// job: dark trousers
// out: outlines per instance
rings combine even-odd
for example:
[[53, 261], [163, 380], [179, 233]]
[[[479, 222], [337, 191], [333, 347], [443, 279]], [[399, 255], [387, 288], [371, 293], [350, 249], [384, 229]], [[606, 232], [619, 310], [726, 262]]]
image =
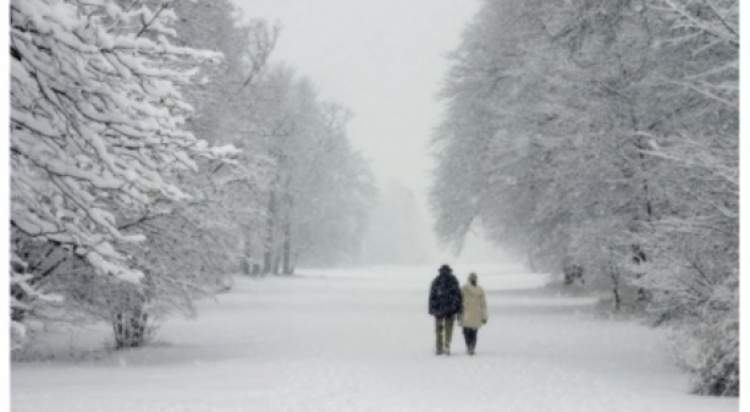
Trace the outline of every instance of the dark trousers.
[[452, 335], [455, 316], [451, 315], [449, 316], [439, 317], [435, 316], [436, 322], [436, 352], [440, 354], [445, 352], [449, 352]]
[[463, 328], [463, 333], [466, 345], [468, 350], [470, 354], [473, 354], [476, 346], [477, 340], [477, 335], [478, 329], [470, 328]]

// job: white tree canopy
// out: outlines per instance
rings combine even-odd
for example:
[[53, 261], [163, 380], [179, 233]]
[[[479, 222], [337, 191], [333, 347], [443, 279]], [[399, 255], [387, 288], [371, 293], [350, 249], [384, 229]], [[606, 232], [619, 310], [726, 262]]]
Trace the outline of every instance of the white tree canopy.
[[[178, 87], [193, 80], [201, 64], [218, 61], [221, 54], [179, 46], [174, 43], [176, 15], [163, 4], [155, 9], [134, 1], [126, 8], [113, 1], [24, 0], [11, 2], [11, 222], [13, 230], [28, 238], [45, 241], [72, 252], [86, 260], [97, 273], [119, 281], [138, 284], [145, 274], [123, 246], [145, 239], [140, 233], [120, 230], [130, 222], [148, 214], [150, 206], [158, 200], [182, 201], [190, 197], [175, 184], [174, 172], [183, 169], [197, 169], [196, 156], [225, 159], [237, 153], [232, 146], [212, 147], [193, 136], [183, 125], [193, 108], [186, 103]], [[25, 272], [23, 259], [17, 257], [12, 264], [11, 273], [14, 342], [22, 341], [24, 333], [23, 316], [35, 302], [59, 300], [59, 295], [40, 289], [39, 280]]]
[[183, 129], [183, 124], [192, 107], [184, 102], [177, 85], [190, 80], [196, 73], [195, 67], [198, 62], [221, 57], [214, 53], [176, 46], [168, 38], [175, 34], [170, 25], [177, 17], [164, 7], [155, 11], [143, 6], [127, 10], [110, 1], [88, 1], [24, 0], [11, 3], [11, 125], [12, 223], [17, 230], [72, 247], [99, 271], [129, 281], [137, 281], [142, 274], [127, 263], [127, 257], [117, 251], [115, 243], [139, 241], [143, 236], [123, 234], [118, 228], [118, 219], [140, 213], [159, 197], [180, 200], [188, 196], [169, 180], [170, 171], [180, 168], [196, 168], [193, 156], [221, 154]]

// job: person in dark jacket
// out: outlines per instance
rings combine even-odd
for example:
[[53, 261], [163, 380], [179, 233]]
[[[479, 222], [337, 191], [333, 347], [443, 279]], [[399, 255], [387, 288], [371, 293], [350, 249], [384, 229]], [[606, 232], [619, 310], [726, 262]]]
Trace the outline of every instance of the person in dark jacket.
[[453, 327], [456, 316], [462, 309], [462, 296], [458, 280], [453, 274], [451, 269], [448, 265], [444, 265], [439, 268], [439, 274], [432, 282], [430, 290], [429, 301], [429, 314], [435, 317], [436, 327], [436, 355], [444, 354], [449, 355], [452, 336]]

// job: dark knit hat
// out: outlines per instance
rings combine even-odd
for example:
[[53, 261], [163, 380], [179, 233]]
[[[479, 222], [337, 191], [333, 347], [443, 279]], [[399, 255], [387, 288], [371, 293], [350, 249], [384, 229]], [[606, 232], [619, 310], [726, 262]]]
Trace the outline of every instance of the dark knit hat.
[[439, 268], [439, 273], [442, 274], [446, 273], [448, 274], [452, 273], [452, 269], [446, 263]]

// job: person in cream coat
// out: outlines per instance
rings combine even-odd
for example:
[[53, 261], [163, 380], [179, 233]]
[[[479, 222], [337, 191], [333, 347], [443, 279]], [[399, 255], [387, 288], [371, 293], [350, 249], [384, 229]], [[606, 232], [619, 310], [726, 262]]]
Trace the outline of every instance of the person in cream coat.
[[488, 317], [486, 301], [484, 290], [478, 284], [478, 278], [476, 273], [469, 273], [468, 282], [461, 288], [462, 300], [462, 309], [459, 320], [462, 327], [467, 349], [468, 355], [474, 355], [476, 346], [478, 329], [483, 325], [487, 323]]

